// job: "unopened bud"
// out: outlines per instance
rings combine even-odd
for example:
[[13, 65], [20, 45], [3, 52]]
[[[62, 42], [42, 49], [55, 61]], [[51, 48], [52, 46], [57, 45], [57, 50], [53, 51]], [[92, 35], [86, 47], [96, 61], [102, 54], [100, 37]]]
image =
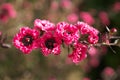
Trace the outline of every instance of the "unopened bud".
[[111, 33], [116, 33], [117, 31], [117, 29], [115, 28], [113, 28], [111, 29], [110, 30]]

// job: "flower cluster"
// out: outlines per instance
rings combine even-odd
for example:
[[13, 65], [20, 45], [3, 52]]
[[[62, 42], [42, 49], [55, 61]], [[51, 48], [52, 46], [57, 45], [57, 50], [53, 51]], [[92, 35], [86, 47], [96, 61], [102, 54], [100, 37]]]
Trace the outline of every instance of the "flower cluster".
[[34, 25], [33, 29], [32, 29], [28, 27], [22, 27], [19, 32], [19, 33], [16, 34], [13, 39], [13, 43], [16, 48], [20, 49], [23, 53], [28, 54], [34, 49], [40, 49], [42, 53], [44, 56], [48, 56], [50, 54], [58, 55], [62, 52], [61, 51], [62, 44], [67, 46], [73, 50], [68, 56], [74, 63], [77, 63], [86, 58], [87, 54], [86, 55], [88, 47], [93, 45], [97, 43], [99, 39], [98, 35], [99, 31], [98, 30], [83, 22], [78, 21], [76, 24], [70, 24], [66, 22], [60, 22], [55, 25], [55, 24], [47, 20], [43, 20], [37, 19], [34, 21]]

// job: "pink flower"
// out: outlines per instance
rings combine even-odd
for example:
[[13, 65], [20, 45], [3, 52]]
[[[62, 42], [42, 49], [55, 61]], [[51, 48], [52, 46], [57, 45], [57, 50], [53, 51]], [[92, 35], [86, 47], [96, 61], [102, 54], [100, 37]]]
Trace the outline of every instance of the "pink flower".
[[119, 12], [120, 10], [120, 2], [115, 2], [113, 6], [113, 9], [115, 12]]
[[99, 57], [93, 56], [95, 57], [92, 56], [91, 58], [90, 56], [89, 65], [95, 68], [99, 66], [100, 62]]
[[82, 22], [77, 22], [76, 26], [80, 31], [80, 32], [82, 35], [87, 34], [89, 34], [90, 30], [90, 26], [86, 23]]
[[90, 55], [90, 57], [88, 63], [91, 67], [95, 67], [94, 68], [99, 66], [100, 62], [100, 60], [99, 60], [102, 55], [102, 53], [101, 55], [102, 50], [97, 48], [93, 46], [91, 46], [88, 51], [88, 52]]
[[99, 31], [93, 27], [91, 25], [89, 28], [89, 34], [95, 36], [93, 35], [97, 36], [99, 33]]
[[109, 25], [110, 23], [109, 18], [107, 13], [103, 11], [102, 10], [99, 14], [99, 16], [100, 20], [103, 25]]
[[86, 23], [82, 22], [77, 22], [77, 24], [75, 25], [79, 30], [82, 35], [86, 34], [90, 35], [88, 37], [88, 42], [92, 44], [93, 44], [97, 43], [99, 39], [98, 35], [99, 31], [96, 29], [92, 27]]
[[51, 4], [50, 8], [53, 10], [57, 10], [59, 7], [58, 2], [56, 1], [52, 1]]
[[34, 22], [34, 28], [39, 30], [42, 31], [46, 31], [44, 32], [50, 31], [55, 29], [55, 25], [52, 23], [46, 20], [44, 20], [36, 19]]
[[60, 22], [62, 23], [58, 23], [56, 27], [57, 27], [56, 30], [56, 32], [61, 39], [63, 39], [64, 42], [68, 45], [74, 42], [77, 42], [79, 38], [79, 31], [77, 27], [71, 24], [66, 23], [64, 22]]
[[15, 35], [15, 37], [13, 39], [13, 43], [16, 48], [20, 49], [23, 53], [28, 54], [34, 49], [38, 47], [35, 45], [37, 45], [36, 41], [39, 37], [39, 32], [37, 30], [28, 28], [29, 27], [24, 27], [22, 28], [21, 28], [19, 33]]
[[114, 69], [110, 67], [106, 67], [103, 71], [103, 75], [106, 76], [112, 77], [115, 73]]
[[98, 42], [99, 38], [97, 35], [89, 35], [88, 38], [88, 42], [92, 44], [94, 44]]
[[8, 3], [4, 3], [6, 4], [2, 4], [0, 7], [0, 21], [5, 22], [7, 22], [9, 18], [15, 18], [16, 17], [16, 13], [15, 9], [14, 9], [12, 4]]
[[75, 44], [74, 49], [72, 53], [67, 56], [72, 59], [73, 62], [77, 64], [78, 63], [82, 60], [86, 58], [88, 56], [86, 54], [87, 50], [87, 46], [80, 43], [76, 43], [78, 44]]
[[93, 46], [91, 46], [88, 51], [88, 52], [92, 58], [93, 55], [93, 57], [99, 52], [98, 49]]
[[90, 25], [93, 25], [95, 22], [94, 18], [92, 16], [89, 12], [80, 12], [80, 17], [82, 20]]
[[39, 44], [41, 49], [44, 56], [47, 56], [52, 53], [55, 55], [56, 55], [60, 54], [61, 50], [60, 52], [61, 40], [60, 41], [59, 37], [56, 36], [51, 32], [46, 32], [41, 38], [41, 40], [40, 38], [38, 44]]
[[82, 79], [84, 80], [92, 80], [90, 78], [86, 77], [84, 78]]
[[70, 9], [72, 5], [70, 0], [61, 0], [61, 2], [60, 6], [64, 9]]
[[77, 14], [73, 13], [72, 13], [67, 16], [67, 20], [71, 23], [74, 23], [78, 21], [78, 17]]
[[98, 35], [99, 31], [96, 29], [92, 27], [86, 23], [78, 21], [76, 25], [75, 25], [80, 31], [80, 32], [82, 35], [87, 34], [92, 34], [90, 35], [94, 34]]

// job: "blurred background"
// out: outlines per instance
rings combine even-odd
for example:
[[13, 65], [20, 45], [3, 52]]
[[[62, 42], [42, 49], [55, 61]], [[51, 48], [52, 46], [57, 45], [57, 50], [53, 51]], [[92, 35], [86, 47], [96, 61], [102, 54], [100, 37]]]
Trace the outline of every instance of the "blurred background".
[[[28, 26], [32, 28], [34, 20], [38, 18], [41, 19], [45, 19], [50, 21], [54, 23], [59, 23], [57, 22], [65, 21], [73, 24], [77, 22], [78, 21], [83, 21], [96, 28], [102, 33], [107, 32], [106, 27], [107, 25], [110, 29], [114, 27], [118, 30], [115, 35], [120, 35], [120, 29], [119, 31], [120, 24], [120, 1], [118, 0], [0, 0], [0, 45], [4, 43], [5, 43], [5, 46], [1, 46], [0, 49], [0, 80], [120, 80], [120, 49], [119, 45], [117, 46], [111, 46], [111, 48], [108, 46], [97, 47], [93, 47], [88, 50], [88, 57], [77, 65], [70, 61], [67, 56], [67, 52], [66, 49], [63, 49], [61, 55], [56, 56], [52, 55], [47, 56], [49, 57], [44, 57], [39, 50], [33, 50], [31, 54], [27, 55], [25, 55], [20, 51], [13, 46], [12, 41], [14, 35], [18, 32], [20, 28], [24, 26]], [[6, 48], [10, 46], [11, 44], [11, 48]], [[116, 53], [113, 52], [115, 51]]]

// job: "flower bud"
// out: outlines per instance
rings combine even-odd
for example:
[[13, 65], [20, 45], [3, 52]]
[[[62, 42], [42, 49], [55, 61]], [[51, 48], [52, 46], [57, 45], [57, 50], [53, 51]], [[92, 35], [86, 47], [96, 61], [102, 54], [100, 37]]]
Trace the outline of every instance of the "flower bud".
[[111, 30], [110, 28], [110, 33], [116, 33], [117, 31], [117, 29], [116, 28], [112, 28]]

